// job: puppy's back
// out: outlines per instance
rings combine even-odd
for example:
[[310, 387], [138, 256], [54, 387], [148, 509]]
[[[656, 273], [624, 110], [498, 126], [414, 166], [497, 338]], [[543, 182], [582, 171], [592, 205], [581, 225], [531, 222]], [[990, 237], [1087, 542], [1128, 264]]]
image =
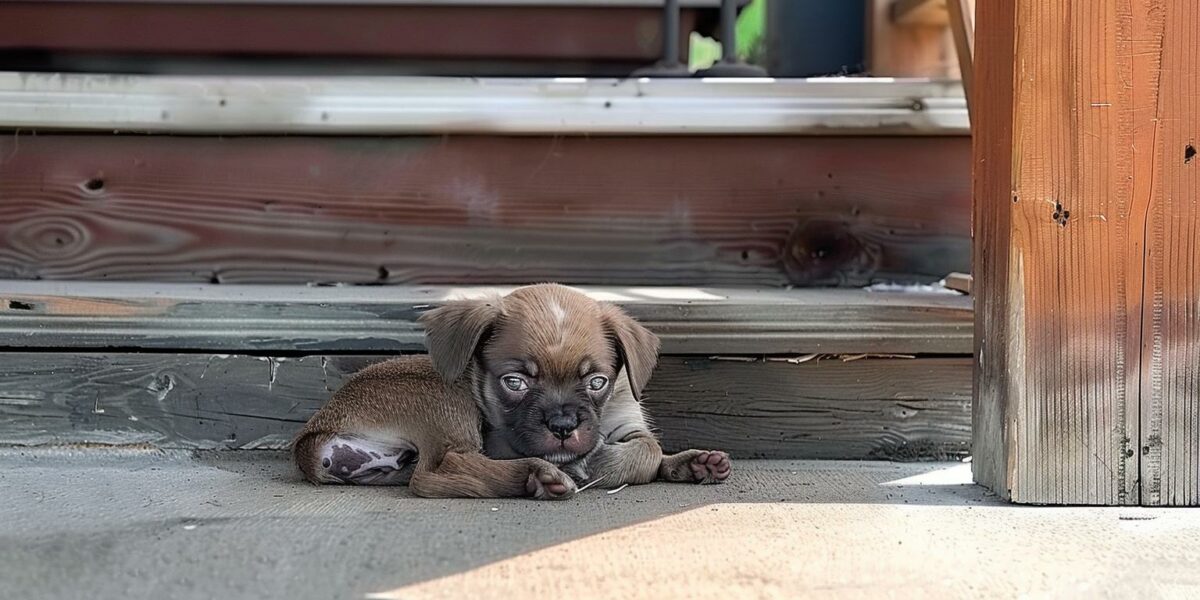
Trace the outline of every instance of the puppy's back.
[[335, 438], [357, 438], [382, 446], [397, 448], [415, 448], [419, 454], [431, 458], [448, 450], [477, 450], [482, 447], [479, 412], [465, 382], [446, 384], [435, 370], [429, 358], [423, 355], [401, 357], [369, 366], [353, 375], [307, 423], [292, 445], [295, 462], [310, 480], [314, 480], [325, 446]]

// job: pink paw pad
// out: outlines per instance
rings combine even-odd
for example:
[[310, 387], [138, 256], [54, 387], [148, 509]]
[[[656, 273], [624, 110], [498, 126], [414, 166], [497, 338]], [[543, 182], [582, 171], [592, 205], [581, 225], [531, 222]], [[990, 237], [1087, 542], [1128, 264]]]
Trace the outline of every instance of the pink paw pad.
[[694, 480], [699, 483], [718, 483], [727, 479], [731, 473], [731, 462], [726, 452], [716, 451], [700, 452], [689, 464]]

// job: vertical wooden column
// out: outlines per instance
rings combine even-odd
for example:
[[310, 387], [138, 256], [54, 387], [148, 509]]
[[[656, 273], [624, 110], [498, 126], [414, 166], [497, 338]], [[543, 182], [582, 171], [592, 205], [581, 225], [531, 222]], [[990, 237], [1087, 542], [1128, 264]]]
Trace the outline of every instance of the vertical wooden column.
[[1141, 397], [1141, 449], [1142, 503], [1152, 505], [1200, 505], [1200, 206], [1200, 81], [1200, 7], [1195, 0], [1148, 2], [1146, 8], [1137, 7], [1132, 18], [1134, 74], [1147, 81], [1157, 76], [1157, 96], [1147, 90], [1139, 107], [1144, 112], [1136, 122], [1145, 123], [1136, 145], [1150, 154], [1139, 162], [1149, 172], [1139, 191], [1149, 196], [1150, 207], [1147, 233], [1146, 282], [1144, 290], [1143, 361]]
[[1196, 77], [1200, 31], [1194, 0], [993, 0], [978, 3], [974, 102], [976, 335], [974, 467], [976, 480], [1017, 503], [1124, 504], [1196, 501], [1197, 457], [1197, 306], [1200, 260], [1196, 240], [1196, 163], [1185, 161], [1185, 141], [1196, 134]]

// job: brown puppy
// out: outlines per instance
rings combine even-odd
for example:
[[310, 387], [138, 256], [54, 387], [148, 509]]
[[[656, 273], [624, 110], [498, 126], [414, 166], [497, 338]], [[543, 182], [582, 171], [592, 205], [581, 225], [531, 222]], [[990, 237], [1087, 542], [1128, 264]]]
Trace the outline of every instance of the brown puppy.
[[530, 496], [541, 499], [568, 498], [582, 485], [593, 482], [608, 488], [657, 480], [714, 484], [727, 478], [732, 470], [726, 453], [692, 450], [665, 457], [648, 424], [638, 400], [657, 362], [658, 338], [614, 306], [597, 302], [570, 288], [548, 284], [521, 288], [502, 298], [456, 301], [422, 315], [430, 357], [406, 357], [371, 366], [352, 377], [305, 426], [292, 447], [296, 464], [313, 483], [408, 484], [417, 495], [431, 497], [497, 497]]

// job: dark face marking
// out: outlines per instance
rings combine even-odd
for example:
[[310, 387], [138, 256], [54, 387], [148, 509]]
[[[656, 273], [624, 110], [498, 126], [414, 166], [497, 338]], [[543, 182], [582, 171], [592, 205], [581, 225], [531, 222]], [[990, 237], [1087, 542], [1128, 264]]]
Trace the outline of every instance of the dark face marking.
[[587, 454], [600, 443], [598, 425], [605, 403], [612, 394], [611, 385], [607, 384], [615, 375], [610, 367], [603, 372], [592, 371], [581, 376], [574, 369], [567, 377], [544, 368], [540, 377], [507, 370], [511, 361], [505, 360], [493, 367], [483, 362], [491, 397], [497, 399], [501, 406], [499, 413], [502, 422], [492, 424], [505, 438], [513, 449], [522, 455], [543, 457], [560, 464]]
[[422, 315], [421, 322], [426, 326], [426, 342], [435, 368], [446, 382], [457, 382], [470, 368], [475, 392], [486, 419], [488, 444], [498, 453], [541, 457], [560, 464], [591, 452], [599, 445], [598, 425], [620, 372], [636, 402], [655, 368], [659, 346], [658, 337], [615, 306], [595, 301], [575, 290], [552, 283], [519, 288], [501, 299], [456, 300]]
[[506, 301], [506, 314], [495, 325], [479, 357], [481, 378], [489, 397], [499, 404], [499, 409], [489, 412], [501, 422], [491, 423], [494, 432], [504, 437], [510, 447], [521, 455], [541, 457], [560, 465], [588, 454], [600, 443], [599, 422], [619, 368], [617, 352], [602, 322], [595, 303], [585, 298], [581, 301], [570, 297], [535, 297]]

